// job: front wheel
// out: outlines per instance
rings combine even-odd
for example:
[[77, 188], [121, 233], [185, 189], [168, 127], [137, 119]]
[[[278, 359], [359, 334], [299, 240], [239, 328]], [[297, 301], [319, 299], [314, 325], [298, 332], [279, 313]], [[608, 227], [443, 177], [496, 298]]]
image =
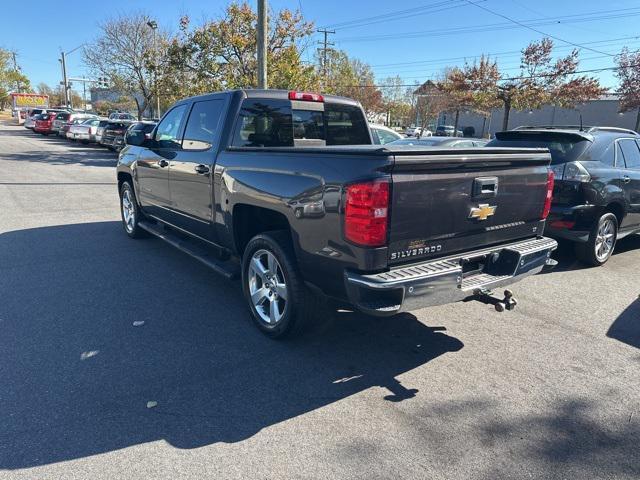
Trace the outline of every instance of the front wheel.
[[281, 338], [302, 332], [313, 314], [316, 297], [305, 284], [298, 269], [290, 239], [286, 232], [276, 231], [257, 235], [250, 240], [243, 255], [242, 270], [243, 291], [254, 322], [261, 331], [272, 338]]
[[120, 191], [120, 198], [121, 216], [124, 230], [130, 238], [140, 238], [145, 237], [147, 232], [139, 227], [139, 223], [142, 219], [142, 214], [137, 203], [134, 190], [131, 184], [126, 180], [122, 185]]
[[596, 266], [602, 265], [608, 261], [613, 252], [617, 238], [618, 228], [618, 224], [617, 217], [611, 213], [604, 213], [592, 227], [587, 243], [576, 244], [576, 254], [579, 260], [589, 265]]

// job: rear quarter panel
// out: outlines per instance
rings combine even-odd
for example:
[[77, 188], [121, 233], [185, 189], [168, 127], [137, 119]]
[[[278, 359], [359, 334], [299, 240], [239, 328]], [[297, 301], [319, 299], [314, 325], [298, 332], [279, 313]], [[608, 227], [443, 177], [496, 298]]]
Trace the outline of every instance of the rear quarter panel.
[[330, 295], [340, 296], [343, 289], [343, 272], [345, 268], [361, 270], [374, 270], [386, 267], [386, 248], [366, 249], [351, 245], [344, 240], [341, 209], [344, 186], [355, 181], [387, 176], [392, 163], [390, 157], [328, 153], [311, 153], [247, 151], [239, 149], [222, 151], [218, 157], [214, 173], [215, 221], [218, 239], [222, 245], [234, 247], [233, 212], [238, 205], [251, 205], [276, 211], [285, 216], [291, 228], [292, 239], [300, 268], [306, 280], [316, 285]]

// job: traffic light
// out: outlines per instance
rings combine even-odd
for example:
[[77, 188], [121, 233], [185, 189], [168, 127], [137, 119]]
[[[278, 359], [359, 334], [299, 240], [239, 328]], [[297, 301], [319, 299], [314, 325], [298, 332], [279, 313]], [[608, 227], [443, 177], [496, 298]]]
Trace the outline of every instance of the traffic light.
[[101, 88], [108, 88], [109, 86], [107, 77], [98, 77], [97, 84], [98, 87]]

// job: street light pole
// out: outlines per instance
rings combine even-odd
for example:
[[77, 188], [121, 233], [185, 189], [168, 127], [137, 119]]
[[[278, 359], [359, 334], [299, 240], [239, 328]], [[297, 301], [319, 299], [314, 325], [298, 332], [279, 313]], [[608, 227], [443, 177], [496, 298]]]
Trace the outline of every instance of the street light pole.
[[69, 107], [70, 103], [69, 88], [67, 76], [66, 63], [66, 56], [70, 54], [83, 47], [85, 45], [84, 43], [66, 53], [61, 49], [61, 59], [63, 78], [63, 85], [64, 95], [65, 107]]
[[267, 39], [268, 23], [267, 0], [258, 0], [258, 12], [257, 35], [257, 52], [258, 74], [258, 88], [264, 89], [268, 89], [267, 74]]
[[151, 20], [146, 23], [153, 31], [153, 41], [155, 58], [154, 87], [155, 92], [156, 96], [156, 117], [160, 119], [160, 99], [158, 81], [158, 57], [157, 34], [157, 30], [158, 26], [156, 21]]

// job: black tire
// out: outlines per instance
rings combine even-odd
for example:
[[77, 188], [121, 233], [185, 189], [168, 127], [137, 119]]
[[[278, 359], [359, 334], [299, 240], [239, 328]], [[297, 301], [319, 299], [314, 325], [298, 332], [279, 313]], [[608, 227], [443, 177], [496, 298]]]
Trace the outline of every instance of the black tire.
[[[613, 253], [617, 239], [618, 229], [618, 221], [616, 216], [611, 213], [604, 213], [593, 225], [590, 232], [588, 241], [584, 243], [577, 243], [575, 247], [576, 255], [579, 260], [587, 265], [596, 266], [600, 266], [607, 262]], [[613, 236], [610, 248], [602, 254], [597, 254], [597, 251], [600, 239], [599, 234], [606, 222], [609, 225]]]
[[[144, 217], [138, 205], [133, 187], [129, 181], [126, 181], [122, 183], [120, 190], [120, 207], [122, 223], [124, 229], [128, 236], [132, 238], [143, 238], [148, 236], [148, 233], [139, 226], [140, 221], [144, 220]], [[126, 213], [124, 212], [133, 213], [133, 217], [126, 218]], [[125, 202], [130, 206], [129, 208], [125, 208]]]
[[[284, 231], [273, 231], [260, 234], [252, 238], [245, 249], [242, 262], [242, 278], [243, 292], [254, 323], [266, 335], [275, 339], [297, 336], [305, 331], [318, 310], [318, 296], [311, 292], [302, 279], [288, 233]], [[286, 288], [286, 300], [282, 306], [282, 317], [272, 324], [267, 323], [261, 316], [251, 297], [251, 288], [255, 288], [255, 281], [251, 287], [250, 285], [254, 276], [250, 269], [254, 256], [260, 252], [268, 252], [276, 258], [279, 269], [273, 276], [282, 274]], [[268, 284], [260, 282], [263, 288]], [[278, 296], [276, 291], [276, 300], [278, 302]]]

